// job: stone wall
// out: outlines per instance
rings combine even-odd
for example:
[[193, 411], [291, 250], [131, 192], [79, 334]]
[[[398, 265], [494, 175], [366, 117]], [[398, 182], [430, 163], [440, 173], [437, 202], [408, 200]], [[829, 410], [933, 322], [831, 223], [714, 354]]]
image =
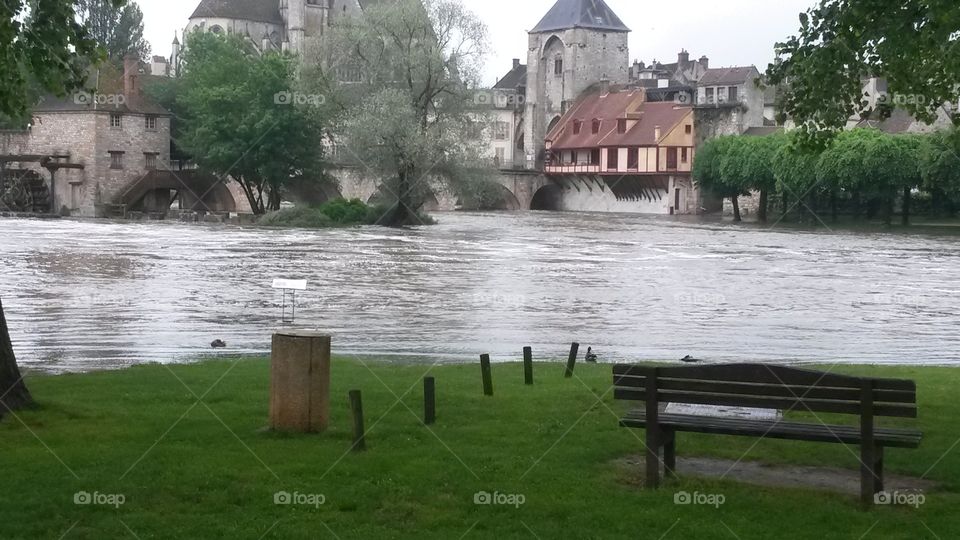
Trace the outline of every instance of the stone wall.
[[[755, 218], [758, 214], [760, 203], [760, 192], [753, 192], [749, 195], [745, 196], [740, 196], [738, 199], [742, 219]], [[723, 214], [726, 218], [734, 216], [732, 200], [726, 197], [723, 201]]]

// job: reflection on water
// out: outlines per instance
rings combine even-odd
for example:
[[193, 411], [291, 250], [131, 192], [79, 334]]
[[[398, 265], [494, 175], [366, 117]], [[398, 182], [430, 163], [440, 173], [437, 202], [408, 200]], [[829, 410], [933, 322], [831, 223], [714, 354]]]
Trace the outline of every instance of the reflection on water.
[[532, 213], [528, 214], [440, 214], [440, 225], [410, 230], [373, 228], [319, 231], [101, 222], [0, 220], [0, 288], [18, 355], [24, 367], [49, 370], [99, 369], [149, 361], [186, 361], [208, 353], [212, 339], [223, 339], [230, 345], [222, 354], [267, 352], [271, 332], [279, 326], [281, 294], [269, 287], [276, 277], [308, 279], [310, 290], [297, 295], [297, 326], [331, 332], [337, 353], [412, 355], [457, 361], [490, 351], [497, 359], [516, 359], [523, 345], [532, 345], [538, 357], [560, 358], [572, 340], [591, 345], [603, 360], [678, 359], [688, 354], [713, 361], [738, 359], [827, 362], [958, 363], [960, 316], [956, 308], [960, 282], [960, 250], [954, 237], [933, 235], [901, 236], [874, 232], [824, 233], [764, 229], [640, 216]]

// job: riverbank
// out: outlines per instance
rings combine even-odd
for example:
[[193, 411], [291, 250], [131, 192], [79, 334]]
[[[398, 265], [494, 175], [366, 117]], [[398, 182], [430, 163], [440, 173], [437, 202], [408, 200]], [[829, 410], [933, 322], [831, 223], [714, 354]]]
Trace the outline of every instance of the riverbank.
[[[400, 366], [338, 358], [332, 369], [332, 428], [322, 436], [284, 436], [266, 432], [269, 383], [268, 360], [211, 361], [192, 365], [151, 365], [80, 375], [28, 376], [28, 383], [41, 408], [0, 421], [0, 465], [5, 483], [0, 493], [0, 538], [139, 538], [249, 538], [664, 538], [947, 538], [960, 528], [960, 453], [953, 451], [960, 428], [960, 405], [952, 397], [960, 372], [947, 368], [835, 367], [836, 373], [916, 379], [924, 442], [919, 450], [890, 450], [886, 465], [888, 473], [924, 477], [941, 484], [919, 508], [883, 506], [861, 512], [856, 496], [792, 487], [758, 487], [729, 480], [681, 479], [653, 492], [638, 488], [639, 471], [629, 461], [642, 450], [642, 432], [617, 428], [616, 416], [625, 407], [612, 399], [610, 365], [577, 365], [577, 378], [563, 379], [561, 363], [536, 363], [534, 387], [524, 387], [519, 364], [493, 365], [495, 397], [482, 396], [478, 365]], [[857, 448], [837, 445], [684, 434], [677, 449], [681, 458], [700, 456], [781, 464], [857, 468]], [[346, 395], [350, 389], [362, 389], [368, 432], [366, 453], [350, 454], [351, 427]], [[426, 373], [437, 378], [437, 424], [430, 430], [420, 424], [420, 381]], [[724, 495], [723, 505], [676, 505], [674, 498], [678, 492]], [[499, 493], [497, 505], [475, 504], [481, 492]], [[283, 491], [302, 504], [275, 504], [274, 497]], [[77, 493], [92, 500], [110, 504], [74, 504]]]

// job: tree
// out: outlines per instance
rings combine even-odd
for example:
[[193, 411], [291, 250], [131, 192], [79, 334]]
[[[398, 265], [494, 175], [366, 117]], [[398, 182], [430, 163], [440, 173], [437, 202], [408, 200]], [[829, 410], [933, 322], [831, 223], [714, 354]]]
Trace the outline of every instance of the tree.
[[143, 37], [144, 29], [142, 12], [137, 4], [117, 5], [111, 0], [77, 0], [76, 3], [79, 16], [91, 35], [105, 49], [108, 59], [117, 64], [121, 63], [124, 57], [131, 54], [143, 60], [147, 59], [150, 53], [150, 45]]
[[18, 410], [32, 404], [33, 400], [22, 378], [14, 353], [1, 301], [0, 302], [0, 419], [4, 416], [7, 411]]
[[742, 220], [739, 207], [739, 196], [744, 194], [744, 190], [739, 181], [740, 175], [739, 171], [733, 171], [733, 162], [729, 160], [729, 156], [740, 148], [736, 136], [723, 136], [709, 140], [698, 150], [693, 166], [692, 174], [695, 182], [701, 187], [722, 198], [730, 198], [733, 206], [734, 220], [738, 222]]
[[[805, 215], [806, 203], [805, 199], [809, 199], [809, 195], [814, 192], [820, 183], [817, 174], [817, 165], [821, 155], [796, 144], [795, 134], [791, 134], [783, 142], [773, 155], [771, 166], [778, 181], [777, 185], [782, 203], [782, 211], [785, 215], [794, 207], [799, 209], [801, 216]], [[790, 198], [795, 198], [796, 202], [790, 205]]]
[[[0, 72], [0, 114], [16, 119], [22, 118], [33, 104], [31, 88], [35, 85], [42, 90], [60, 96], [82, 88], [86, 82], [88, 67], [103, 58], [104, 54], [85, 26], [78, 22], [73, 0], [46, 0], [38, 2], [27, 0], [3, 0], [4, 11], [0, 16]], [[114, 6], [123, 6], [123, 0], [110, 0]]]
[[[476, 15], [464, 8], [458, 0], [398, 0], [373, 4], [362, 19], [346, 21], [333, 31], [324, 50], [337, 56], [320, 56], [318, 72], [310, 80], [338, 86], [337, 101], [344, 109], [339, 134], [349, 156], [367, 166], [382, 178], [381, 192], [391, 197], [393, 204], [380, 223], [393, 226], [418, 223], [416, 212], [421, 207], [433, 179], [443, 179], [453, 186], [483, 177], [481, 149], [484, 145], [476, 136], [481, 117], [471, 111], [475, 87], [479, 86], [482, 60], [487, 48], [487, 28]], [[344, 83], [343, 74], [356, 73], [357, 79]]]
[[[957, 103], [957, 89], [960, 82], [960, 13], [955, 0], [900, 0], [894, 3], [871, 0], [820, 0], [819, 5], [801, 14], [799, 34], [776, 45], [776, 62], [769, 67], [766, 76], [770, 85], [782, 86], [781, 119], [791, 116], [800, 128], [805, 142], [815, 142], [842, 129], [850, 117], [857, 113], [870, 113], [872, 106], [863, 100], [863, 79], [876, 76], [883, 77], [888, 81], [890, 94], [903, 98], [895, 101], [917, 117], [932, 123], [938, 111], [945, 103]], [[893, 108], [887, 103], [879, 107], [881, 117], [888, 117]], [[960, 123], [960, 113], [953, 111], [954, 122]]]
[[925, 189], [936, 195], [943, 195], [951, 199], [950, 205], [952, 214], [953, 201], [960, 199], [960, 138], [955, 133], [939, 132], [929, 136], [921, 150], [922, 156], [921, 171]]
[[323, 129], [327, 117], [325, 96], [303, 94], [296, 90], [296, 58], [289, 54], [274, 51], [261, 54], [239, 35], [220, 35], [199, 31], [188, 36], [182, 64], [183, 74], [176, 102], [183, 115], [178, 144], [193, 157], [200, 168], [224, 178], [232, 178], [241, 185], [254, 212], [258, 214], [279, 209], [284, 187], [296, 182], [329, 182], [325, 173]]

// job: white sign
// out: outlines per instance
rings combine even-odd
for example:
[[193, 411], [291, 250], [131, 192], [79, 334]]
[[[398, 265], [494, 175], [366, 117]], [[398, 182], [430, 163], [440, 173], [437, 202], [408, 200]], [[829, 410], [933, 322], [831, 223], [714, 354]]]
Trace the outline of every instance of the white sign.
[[307, 290], [307, 280], [276, 279], [273, 280], [273, 281], [272, 288], [276, 289], [295, 290]]

